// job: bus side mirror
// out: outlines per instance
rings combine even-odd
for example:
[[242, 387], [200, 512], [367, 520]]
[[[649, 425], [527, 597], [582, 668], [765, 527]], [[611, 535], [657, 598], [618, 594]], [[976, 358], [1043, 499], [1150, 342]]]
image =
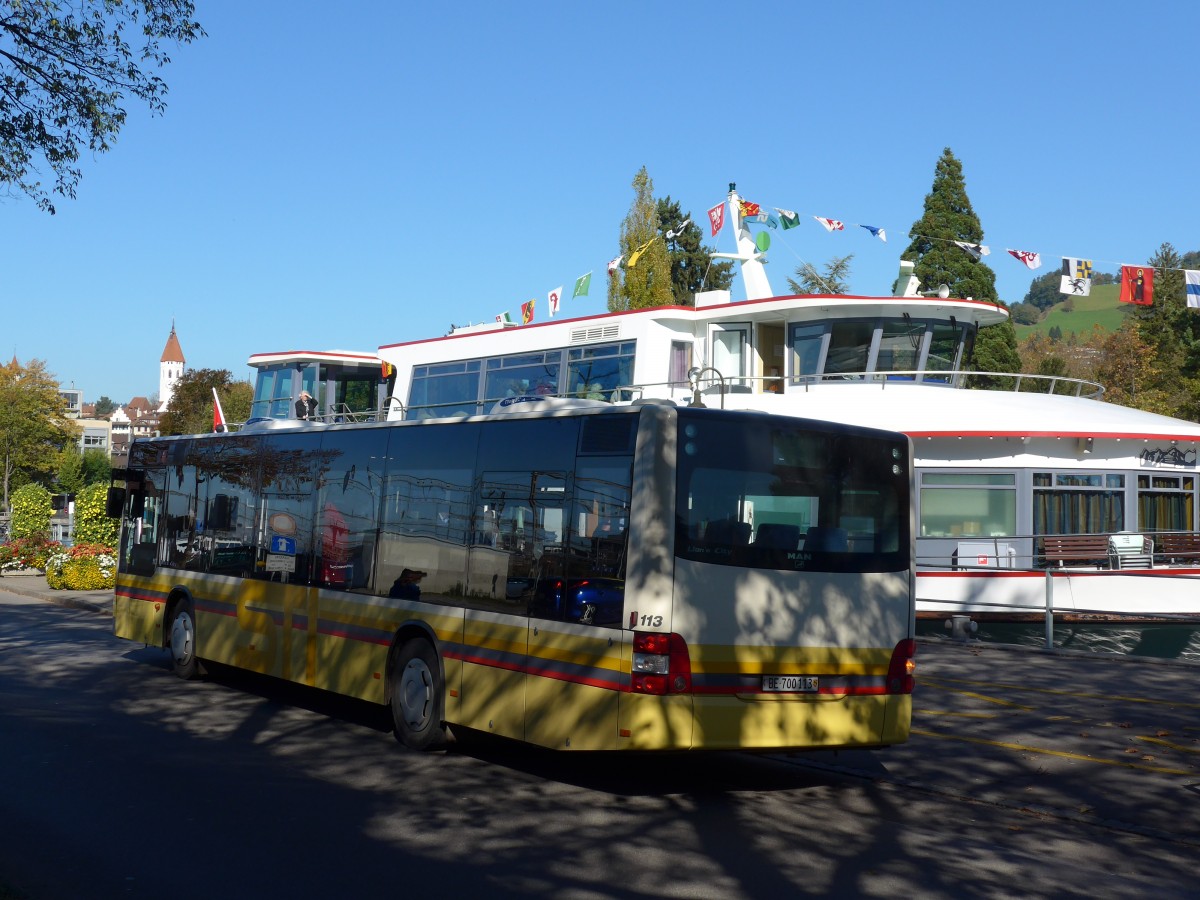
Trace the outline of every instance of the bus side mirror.
[[106, 515], [110, 518], [120, 518], [123, 512], [126, 496], [126, 489], [123, 487], [110, 486], [107, 491], [106, 504]]

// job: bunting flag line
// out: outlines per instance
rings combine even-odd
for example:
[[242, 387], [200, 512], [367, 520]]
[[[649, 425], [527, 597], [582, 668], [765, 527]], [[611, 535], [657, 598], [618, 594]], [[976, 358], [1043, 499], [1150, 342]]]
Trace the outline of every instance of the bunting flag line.
[[743, 200], [739, 200], [739, 209], [741, 216], [745, 219], [760, 215], [760, 204]]
[[1089, 296], [1092, 284], [1092, 260], [1062, 257], [1062, 262], [1060, 288], [1058, 292], [1073, 296]]
[[534, 319], [535, 309], [535, 298], [521, 305], [522, 324], [525, 325], [532, 323]]
[[873, 236], [878, 238], [885, 243], [887, 242], [886, 232], [884, 228], [863, 224], [859, 226], [869, 231]]
[[979, 261], [982, 257], [990, 254], [990, 248], [984, 245], [954, 240], [952, 243], [959, 247], [972, 256], [975, 261]]
[[812, 217], [818, 222], [829, 232], [844, 230], [844, 223], [838, 220], [816, 216]]
[[1015, 258], [1027, 266], [1030, 270], [1035, 270], [1041, 266], [1040, 254], [1036, 252], [1019, 250], [1008, 249], [1007, 252]]
[[1119, 301], [1139, 305], [1152, 305], [1153, 297], [1153, 280], [1154, 268], [1147, 266], [1121, 266], [1121, 283]]
[[563, 285], [548, 292], [548, 304], [550, 317], [552, 317], [559, 311], [563, 288]]
[[613, 278], [619, 270], [619, 267], [623, 257], [619, 255], [619, 256], [613, 259], [609, 262], [607, 267], [608, 275]]
[[1184, 270], [1185, 278], [1185, 289], [1186, 305], [1190, 308], [1200, 309], [1200, 271], [1194, 270]]
[[583, 296], [587, 296], [589, 291], [592, 272], [588, 272], [577, 279], [573, 291], [572, 298]]
[[725, 203], [721, 203], [708, 210], [708, 215], [711, 226], [711, 235], [715, 237], [722, 229], [724, 223]]
[[776, 208], [783, 228], [785, 230], [796, 227], [800, 224], [799, 216], [796, 212], [779, 208]]
[[675, 229], [667, 231], [665, 235], [668, 240], [674, 240], [682, 236], [690, 222], [690, 217], [684, 219]]
[[508, 324], [512, 324], [511, 316], [509, 311], [506, 311], [501, 314], [496, 315], [495, 320], [497, 323]]
[[213, 428], [213, 433], [225, 433], [228, 429], [216, 388], [214, 386], [212, 389], [214, 399]]
[[633, 268], [637, 263], [640, 258], [658, 236], [655, 236], [636, 249], [630, 256], [628, 263], [627, 268]]

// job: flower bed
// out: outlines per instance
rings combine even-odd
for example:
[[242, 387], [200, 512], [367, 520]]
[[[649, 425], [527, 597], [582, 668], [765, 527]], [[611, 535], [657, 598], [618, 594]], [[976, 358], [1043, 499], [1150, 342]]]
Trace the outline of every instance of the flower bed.
[[63, 550], [59, 543], [44, 536], [19, 538], [0, 545], [0, 574], [25, 569], [46, 570], [48, 557]]
[[110, 589], [114, 587], [116, 564], [114, 551], [110, 548], [99, 544], [80, 544], [67, 549], [60, 549], [47, 558], [45, 566], [47, 585], [55, 589], [88, 590]]

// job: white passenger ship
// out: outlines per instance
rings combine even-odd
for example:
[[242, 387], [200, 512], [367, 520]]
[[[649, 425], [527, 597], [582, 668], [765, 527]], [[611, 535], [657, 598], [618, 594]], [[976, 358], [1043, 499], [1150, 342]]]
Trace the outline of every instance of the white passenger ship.
[[295, 398], [305, 389], [318, 398], [321, 419], [456, 417], [482, 413], [512, 395], [628, 401], [657, 398], [873, 426], [906, 433], [914, 443], [918, 615], [932, 617], [963, 613], [979, 618], [1040, 618], [1049, 604], [1060, 618], [1100, 616], [1111, 619], [1200, 618], [1200, 535], [1196, 534], [1199, 424], [1105, 403], [1102, 386], [1070, 379], [994, 373], [989, 378], [1007, 389], [980, 389], [980, 373], [966, 371], [978, 328], [1002, 322], [1009, 313], [997, 304], [920, 291], [910, 263], [903, 262], [894, 296], [773, 296], [761, 255], [731, 185], [727, 212], [737, 239], [736, 252], [717, 255], [738, 261], [747, 298], [735, 301], [728, 290], [697, 294], [695, 308], [670, 306], [518, 326], [499, 322], [454, 329], [443, 337], [384, 344], [375, 352], [296, 352], [255, 354], [248, 363], [257, 370], [254, 417], [293, 418]]

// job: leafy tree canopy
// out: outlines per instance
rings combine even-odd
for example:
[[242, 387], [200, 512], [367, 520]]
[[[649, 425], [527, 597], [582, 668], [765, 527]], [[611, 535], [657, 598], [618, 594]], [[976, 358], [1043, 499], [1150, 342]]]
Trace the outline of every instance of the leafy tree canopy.
[[824, 273], [819, 275], [812, 263], [805, 263], [795, 269], [796, 278], [788, 278], [789, 289], [795, 294], [800, 295], [836, 294], [840, 295], [849, 293], [850, 264], [853, 259], [853, 254], [842, 257], [836, 257], [826, 264]]
[[163, 435], [208, 433], [212, 431], [214, 406], [213, 389], [217, 390], [226, 419], [229, 423], [244, 422], [249, 416], [253, 390], [247, 382], [234, 382], [230, 371], [223, 369], [196, 369], [187, 371], [176, 381], [170, 402], [160, 421], [160, 431]]
[[102, 395], [95, 403], [95, 413], [97, 417], [102, 417], [110, 415], [116, 408], [117, 404], [106, 395]]
[[0, 474], [3, 480], [3, 508], [9, 508], [10, 489], [28, 483], [48, 483], [54, 479], [60, 452], [64, 447], [74, 444], [78, 437], [79, 427], [66, 416], [66, 405], [59, 393], [57, 380], [46, 368], [44, 362], [35, 359], [23, 366], [15, 357], [10, 363], [0, 365]]
[[671, 267], [666, 244], [661, 238], [658, 207], [653, 197], [653, 183], [643, 165], [632, 182], [635, 199], [622, 225], [619, 241], [622, 261], [617, 271], [610, 276], [608, 290], [608, 310], [613, 311], [647, 308], [669, 305], [673, 302]]
[[[73, 199], [82, 174], [78, 164], [81, 149], [86, 148], [94, 154], [108, 151], [126, 120], [125, 100], [131, 96], [145, 102], [154, 115], [164, 112], [167, 84], [152, 71], [170, 62], [159, 41], [185, 45], [206, 34], [195, 20], [192, 0], [5, 0], [0, 3], [0, 184], [35, 199], [40, 209], [55, 214], [51, 193], [38, 181], [42, 167], [48, 167], [54, 178], [52, 193]], [[136, 35], [132, 47], [125, 38]]]

